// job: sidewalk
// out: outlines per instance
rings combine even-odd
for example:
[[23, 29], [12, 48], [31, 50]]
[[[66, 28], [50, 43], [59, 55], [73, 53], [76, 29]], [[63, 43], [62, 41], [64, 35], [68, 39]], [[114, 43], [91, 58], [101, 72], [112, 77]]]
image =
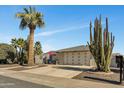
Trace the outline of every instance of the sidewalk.
[[48, 86], [52, 87], [61, 88], [120, 88], [124, 87], [124, 86], [112, 84], [109, 84], [94, 82], [82, 80], [69, 79], [69, 78], [56, 77], [44, 75], [40, 75], [36, 74], [23, 72], [19, 72], [7, 70], [2, 70], [0, 74], [1, 75], [9, 77], [18, 79], [34, 83]]

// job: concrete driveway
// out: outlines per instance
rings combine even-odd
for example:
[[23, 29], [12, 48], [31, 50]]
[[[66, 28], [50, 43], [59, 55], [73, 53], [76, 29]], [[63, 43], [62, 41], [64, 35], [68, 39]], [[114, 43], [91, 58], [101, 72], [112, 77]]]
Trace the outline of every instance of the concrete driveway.
[[82, 71], [82, 66], [73, 66], [65, 65], [67, 66], [61, 65], [47, 65], [49, 66], [34, 69], [26, 70], [20, 71], [22, 72], [33, 73], [34, 74], [45, 75], [57, 77], [70, 78], [71, 78], [81, 73]]
[[56, 77], [71, 78], [79, 74], [84, 70], [89, 68], [89, 69], [93, 67], [85, 66], [80, 66], [66, 65], [46, 65], [42, 67], [43, 66], [39, 67], [34, 66], [30, 67], [17, 65], [7, 65], [3, 66], [5, 65], [1, 66], [0, 64], [0, 69], [3, 69], [12, 71], [23, 72], [35, 74], [42, 75], [52, 76]]

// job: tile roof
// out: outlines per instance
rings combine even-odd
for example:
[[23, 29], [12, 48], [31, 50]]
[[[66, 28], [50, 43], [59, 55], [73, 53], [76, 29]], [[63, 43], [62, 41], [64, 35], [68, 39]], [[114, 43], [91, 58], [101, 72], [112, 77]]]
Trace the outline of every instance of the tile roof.
[[57, 52], [67, 52], [80, 51], [89, 51], [89, 47], [86, 45], [87, 46], [83, 45], [78, 46], [69, 48], [62, 49], [60, 50], [55, 51]]

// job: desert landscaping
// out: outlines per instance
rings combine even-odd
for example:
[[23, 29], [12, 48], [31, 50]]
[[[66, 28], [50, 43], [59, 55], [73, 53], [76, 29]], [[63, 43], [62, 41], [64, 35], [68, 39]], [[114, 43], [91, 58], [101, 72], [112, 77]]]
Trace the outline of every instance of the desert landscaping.
[[[49, 32], [47, 25], [48, 26], [57, 28], [57, 26], [52, 26], [48, 21], [49, 19], [51, 23], [52, 18], [48, 15], [44, 16], [48, 11], [44, 10], [48, 8], [44, 8], [43, 9], [43, 13], [40, 9], [42, 7], [38, 6], [36, 8], [33, 6], [27, 6], [26, 8], [23, 6], [21, 6], [18, 8], [20, 11], [15, 10], [13, 17], [15, 16], [13, 25], [15, 23], [16, 30], [20, 30], [23, 32], [18, 32], [18, 35], [13, 36], [7, 40], [6, 39], [7, 43], [1, 41], [0, 46], [0, 87], [3, 88], [120, 88], [124, 87], [124, 82], [123, 84], [124, 76], [124, 58], [122, 51], [116, 51], [120, 48], [117, 48], [117, 43], [116, 39], [120, 37], [120, 36], [116, 38], [117, 34], [115, 34], [115, 31], [111, 30], [112, 26], [110, 25], [113, 23], [108, 19], [112, 17], [110, 16], [99, 14], [95, 19], [95, 17], [87, 16], [88, 25], [79, 26], [76, 27], [66, 28]], [[60, 10], [65, 12], [66, 16], [70, 15], [66, 9], [62, 10], [60, 6]], [[47, 29], [48, 31], [40, 33], [36, 33], [38, 31]], [[44, 6], [49, 8], [48, 9], [54, 9], [55, 6]], [[59, 32], [60, 34], [64, 33], [60, 40]], [[81, 35], [85, 36], [80, 42]], [[76, 19], [75, 22], [78, 21], [82, 25], [82, 22]], [[54, 47], [50, 47], [49, 43], [54, 45]], [[83, 8], [80, 5], [80, 12]], [[78, 12], [73, 18], [75, 19], [75, 16], [78, 16]], [[77, 32], [72, 31], [77, 29]], [[61, 20], [62, 22], [66, 23], [65, 21]], [[57, 16], [56, 12], [55, 14], [50, 16], [56, 15]], [[62, 9], [66, 7], [62, 6]], [[61, 17], [64, 19], [62, 15], [60, 15]], [[83, 30], [87, 30], [84, 33]], [[80, 34], [78, 31], [81, 30]], [[74, 8], [79, 8], [78, 6]], [[56, 41], [59, 42], [60, 43], [56, 43]], [[83, 17], [83, 14], [80, 15]], [[15, 8], [9, 7], [13, 9]], [[115, 24], [117, 22], [113, 22]], [[114, 47], [116, 48], [114, 51]], [[68, 23], [69, 19], [67, 22]], [[73, 32], [68, 32], [71, 31]], [[66, 36], [68, 37], [63, 37]]]

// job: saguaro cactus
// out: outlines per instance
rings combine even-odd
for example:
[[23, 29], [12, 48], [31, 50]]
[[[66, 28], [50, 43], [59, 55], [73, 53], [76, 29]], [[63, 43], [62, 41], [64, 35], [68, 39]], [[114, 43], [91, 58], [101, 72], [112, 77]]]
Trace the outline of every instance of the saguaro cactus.
[[[108, 32], [108, 18], [106, 18], [106, 27], [104, 29], [104, 32], [102, 32], [103, 30], [102, 30], [101, 15], [99, 19], [99, 21], [96, 17], [94, 24], [94, 30], [92, 34], [92, 24], [90, 21], [90, 44], [88, 41], [88, 44], [90, 51], [93, 56], [97, 66], [97, 70], [100, 71], [108, 72], [110, 71], [110, 67], [109, 69], [110, 66], [111, 60], [112, 49], [113, 51], [115, 37], [111, 34], [113, 33]], [[94, 35], [94, 36], [92, 35], [93, 33]]]

